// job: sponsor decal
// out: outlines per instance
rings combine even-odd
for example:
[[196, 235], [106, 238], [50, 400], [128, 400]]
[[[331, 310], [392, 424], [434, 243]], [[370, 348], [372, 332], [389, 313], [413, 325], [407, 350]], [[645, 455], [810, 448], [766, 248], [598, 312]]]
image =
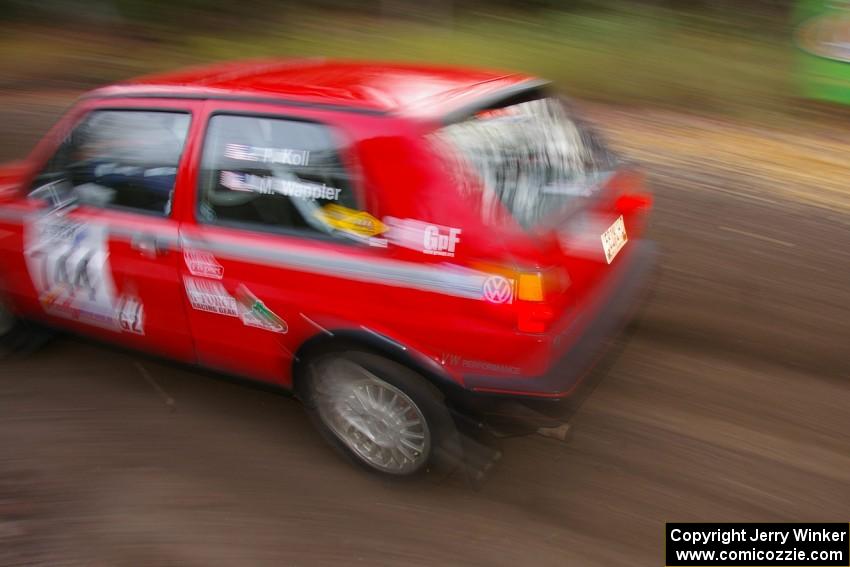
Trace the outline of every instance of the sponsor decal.
[[221, 282], [207, 279], [185, 276], [184, 283], [187, 295], [193, 309], [236, 318], [244, 325], [283, 334], [288, 332], [288, 324], [269, 308], [243, 284], [238, 285], [235, 297], [230, 294]]
[[482, 288], [482, 293], [485, 299], [490, 302], [496, 304], [508, 304], [513, 302], [514, 288], [513, 281], [502, 276], [492, 275], [485, 279]]
[[441, 361], [440, 361], [442, 365], [447, 365], [455, 366], [459, 365], [462, 359], [460, 355], [445, 353], [443, 353], [441, 357]]
[[229, 189], [235, 191], [252, 192], [262, 194], [277, 194], [293, 198], [308, 199], [314, 200], [318, 199], [335, 201], [339, 199], [341, 189], [327, 186], [327, 185], [287, 179], [271, 176], [263, 176], [231, 171], [220, 171], [220, 184]]
[[208, 251], [184, 248], [184, 261], [190, 273], [194, 276], [222, 279], [223, 275], [223, 268], [218, 262], [212, 253]]
[[410, 249], [419, 250], [426, 254], [438, 256], [454, 257], [457, 245], [460, 241], [461, 229], [443, 226], [412, 219], [399, 219], [392, 217], [387, 217], [383, 220], [387, 227], [385, 235], [389, 243]]
[[142, 303], [138, 298], [131, 296], [123, 296], [119, 302], [118, 315], [118, 323], [122, 331], [128, 332], [141, 335], [144, 335], [144, 309]]
[[271, 310], [242, 283], [237, 290], [237, 295], [239, 299], [240, 311], [240, 317], [244, 325], [263, 329], [283, 334], [288, 333], [288, 326], [286, 322]]
[[196, 277], [184, 276], [184, 284], [187, 296], [193, 309], [234, 317], [239, 316], [236, 300], [231, 296], [220, 282]]
[[469, 368], [511, 374], [520, 374], [520, 368], [518, 367], [484, 361], [472, 360], [463, 360], [461, 365], [465, 368]]
[[317, 217], [331, 227], [344, 233], [363, 238], [367, 238], [376, 236], [386, 231], [387, 227], [382, 222], [365, 211], [359, 211], [336, 204], [327, 204], [316, 213]]
[[252, 309], [240, 311], [240, 316], [241, 320], [244, 325], [283, 334], [288, 333], [288, 327], [285, 322], [277, 322], [263, 316]]
[[464, 368], [508, 374], [518, 374], [522, 371], [519, 367], [485, 361], [465, 359], [456, 354], [444, 353], [441, 357], [441, 361], [442, 365], [459, 366]]
[[309, 165], [310, 152], [306, 150], [297, 150], [293, 149], [260, 147], [238, 144], [227, 144], [225, 147], [224, 156], [229, 158], [246, 161], [288, 165], [293, 166], [305, 166]]
[[425, 233], [423, 239], [424, 253], [428, 254], [453, 257], [455, 254], [455, 249], [456, 245], [460, 240], [461, 229], [440, 227], [436, 225], [428, 225], [425, 229]]
[[105, 227], [66, 219], [52, 214], [39, 217], [25, 226], [24, 241], [24, 251], [27, 268], [41, 304], [46, 313], [111, 330], [144, 334], [144, 310], [140, 300], [134, 297], [119, 296], [116, 292], [109, 263], [108, 240]]

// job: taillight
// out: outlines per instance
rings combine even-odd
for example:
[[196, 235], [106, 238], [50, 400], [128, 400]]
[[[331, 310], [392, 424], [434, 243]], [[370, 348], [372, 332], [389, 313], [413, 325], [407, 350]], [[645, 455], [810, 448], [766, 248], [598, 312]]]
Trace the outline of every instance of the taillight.
[[569, 286], [569, 277], [563, 268], [555, 268], [540, 272], [527, 272], [519, 273], [517, 279], [517, 327], [519, 331], [531, 333], [545, 333], [555, 318], [556, 314], [551, 305], [551, 298], [547, 303], [547, 295], [561, 293]]
[[615, 209], [619, 212], [627, 215], [639, 209], [647, 209], [651, 207], [653, 200], [652, 195], [647, 193], [627, 193], [618, 197], [615, 203]]
[[628, 229], [631, 237], [640, 237], [645, 231], [647, 219], [647, 213], [652, 207], [653, 198], [651, 194], [647, 193], [627, 193], [618, 197], [614, 205], [617, 212], [621, 213], [626, 219]]
[[523, 301], [539, 302], [544, 300], [544, 283], [542, 274], [538, 272], [534, 273], [521, 273], [518, 278], [517, 299]]
[[488, 300], [500, 305], [499, 309], [509, 309], [511, 304], [517, 317], [516, 327], [520, 332], [533, 333], [545, 333], [557, 316], [555, 307], [562, 303], [558, 298], [559, 294], [565, 292], [570, 285], [570, 278], [565, 268], [559, 266], [543, 269], [536, 269], [530, 266], [524, 270], [502, 264], [483, 263], [474, 265], [475, 269], [490, 274], [502, 276], [513, 283], [513, 301], [507, 302]]

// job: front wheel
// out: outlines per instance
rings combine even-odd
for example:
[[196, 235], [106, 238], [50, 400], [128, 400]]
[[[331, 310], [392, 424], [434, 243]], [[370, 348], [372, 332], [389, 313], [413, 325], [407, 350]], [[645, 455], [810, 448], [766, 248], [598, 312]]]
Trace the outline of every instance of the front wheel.
[[325, 437], [359, 464], [374, 472], [395, 476], [411, 476], [421, 471], [434, 460], [438, 448], [454, 431], [449, 414], [438, 392], [421, 377], [403, 366], [374, 354], [358, 351], [324, 354], [310, 365], [307, 406]]
[[8, 355], [17, 349], [20, 342], [21, 327], [21, 323], [4, 301], [0, 297], [0, 358]]
[[6, 343], [13, 333], [17, 325], [17, 320], [15, 316], [2, 300], [0, 300], [0, 344]]
[[45, 330], [28, 324], [17, 316], [4, 300], [0, 296], [0, 358], [4, 358], [14, 353], [25, 354], [36, 350], [49, 339], [50, 334]]

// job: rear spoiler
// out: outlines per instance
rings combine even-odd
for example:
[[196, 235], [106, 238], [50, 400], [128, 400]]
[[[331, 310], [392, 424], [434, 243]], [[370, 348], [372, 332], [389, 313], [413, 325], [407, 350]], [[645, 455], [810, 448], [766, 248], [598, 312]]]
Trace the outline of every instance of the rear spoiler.
[[479, 112], [516, 104], [539, 98], [546, 95], [551, 87], [551, 81], [540, 79], [532, 79], [492, 93], [476, 100], [470, 104], [462, 106], [450, 112], [443, 117], [442, 121], [445, 126], [463, 121]]

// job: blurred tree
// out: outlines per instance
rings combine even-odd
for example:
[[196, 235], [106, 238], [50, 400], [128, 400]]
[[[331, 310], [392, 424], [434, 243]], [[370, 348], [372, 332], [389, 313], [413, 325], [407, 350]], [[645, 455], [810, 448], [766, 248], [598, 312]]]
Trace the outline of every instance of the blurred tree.
[[645, 0], [374, 0], [359, 2], [348, 0], [312, 0], [309, 5], [291, 0], [247, 0], [240, 3], [224, 0], [0, 0], [0, 19], [24, 21], [82, 21], [104, 23], [114, 22], [175, 29], [188, 25], [218, 28], [241, 27], [260, 21], [276, 21], [303, 10], [326, 10], [386, 18], [421, 18], [451, 23], [458, 15], [493, 12], [534, 12], [542, 10], [581, 11], [592, 10], [639, 11], [644, 8], [656, 8], [679, 14], [703, 15], [737, 23], [743, 27], [758, 27], [768, 20], [777, 21], [789, 14], [796, 0]]

